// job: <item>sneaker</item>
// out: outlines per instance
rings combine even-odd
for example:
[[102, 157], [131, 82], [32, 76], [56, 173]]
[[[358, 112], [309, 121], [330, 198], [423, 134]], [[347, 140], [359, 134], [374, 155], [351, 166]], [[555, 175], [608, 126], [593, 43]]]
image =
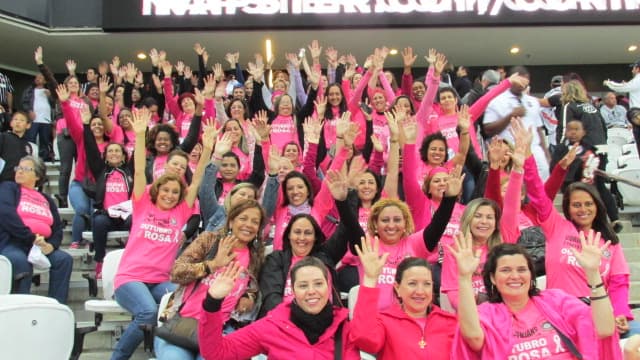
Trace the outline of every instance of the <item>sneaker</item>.
[[80, 247], [80, 243], [78, 242], [73, 242], [71, 243], [69, 248], [72, 249], [79, 249]]
[[96, 280], [101, 280], [102, 278], [102, 272], [103, 262], [96, 262], [95, 273], [96, 273], [95, 276]]

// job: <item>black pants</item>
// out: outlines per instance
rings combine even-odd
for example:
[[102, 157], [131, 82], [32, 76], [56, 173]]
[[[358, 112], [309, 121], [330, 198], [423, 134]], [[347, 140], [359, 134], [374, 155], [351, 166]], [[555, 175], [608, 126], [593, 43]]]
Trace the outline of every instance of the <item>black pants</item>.
[[77, 159], [77, 154], [76, 145], [70, 136], [62, 134], [57, 134], [57, 143], [60, 160], [59, 193], [60, 196], [66, 199], [68, 192], [71, 175], [71, 171], [73, 166], [73, 162]]

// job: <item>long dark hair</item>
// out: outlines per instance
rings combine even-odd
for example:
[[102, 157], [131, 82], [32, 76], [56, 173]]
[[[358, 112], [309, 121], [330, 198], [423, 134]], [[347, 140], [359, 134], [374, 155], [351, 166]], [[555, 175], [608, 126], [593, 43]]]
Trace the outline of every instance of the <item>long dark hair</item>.
[[[340, 84], [336, 83], [331, 83], [333, 84], [328, 85], [324, 95], [328, 97], [329, 90], [333, 87], [336, 87], [339, 91], [341, 95], [341, 100], [338, 105], [339, 111], [339, 115], [341, 115], [347, 111], [347, 102], [344, 93]], [[324, 120], [332, 120], [334, 119], [333, 115], [332, 106], [327, 102], [327, 108], [324, 115]]]
[[570, 202], [570, 195], [575, 191], [583, 191], [587, 193], [592, 197], [597, 209], [596, 215], [591, 226], [593, 230], [601, 233], [603, 239], [610, 240], [612, 245], [618, 244], [619, 240], [609, 220], [605, 205], [596, 188], [592, 185], [580, 182], [575, 182], [568, 186], [564, 191], [562, 204], [563, 212], [566, 218], [573, 222], [570, 218], [569, 214]]
[[313, 200], [314, 196], [310, 181], [308, 179], [303, 173], [294, 170], [288, 173], [283, 180], [282, 185], [283, 205], [286, 206], [290, 204], [289, 200], [287, 196], [287, 192], [286, 188], [289, 180], [295, 178], [300, 178], [303, 182], [308, 192], [308, 203], [311, 207], [313, 204]]
[[484, 266], [482, 274], [484, 283], [488, 298], [490, 303], [496, 303], [503, 302], [501, 295], [491, 281], [491, 276], [494, 275], [497, 269], [497, 262], [501, 257], [509, 255], [521, 255], [525, 257], [527, 264], [527, 266], [531, 274], [531, 281], [530, 288], [527, 295], [530, 297], [539, 295], [540, 291], [536, 288], [536, 276], [534, 263], [532, 258], [526, 250], [522, 246], [515, 244], [503, 243], [493, 247], [489, 252], [487, 256], [487, 260]]
[[294, 223], [301, 219], [307, 219], [311, 224], [314, 230], [314, 243], [310, 253], [308, 254], [311, 255], [317, 253], [320, 249], [321, 244], [325, 242], [326, 238], [320, 226], [314, 218], [309, 214], [305, 214], [301, 213], [293, 216], [289, 222], [283, 233], [283, 249], [292, 251], [291, 244], [289, 238]]

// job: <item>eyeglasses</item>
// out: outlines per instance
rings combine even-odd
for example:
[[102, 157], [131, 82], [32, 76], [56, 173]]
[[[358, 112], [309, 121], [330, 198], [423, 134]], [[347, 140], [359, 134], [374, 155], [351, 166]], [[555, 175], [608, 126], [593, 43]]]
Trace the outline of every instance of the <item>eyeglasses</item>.
[[34, 169], [33, 167], [15, 166], [14, 169], [15, 172], [21, 171], [24, 172], [29, 172], [34, 171]]

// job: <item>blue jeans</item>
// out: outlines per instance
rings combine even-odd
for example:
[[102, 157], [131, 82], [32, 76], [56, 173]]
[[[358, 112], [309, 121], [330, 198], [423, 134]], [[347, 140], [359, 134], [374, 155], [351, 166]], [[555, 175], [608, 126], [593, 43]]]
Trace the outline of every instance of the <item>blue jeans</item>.
[[140, 282], [130, 282], [122, 285], [115, 290], [115, 299], [117, 303], [128, 311], [133, 315], [133, 320], [127, 327], [117, 344], [111, 358], [112, 360], [129, 359], [139, 345], [144, 339], [144, 333], [140, 328], [141, 325], [155, 325], [157, 322], [158, 305], [163, 295], [176, 289], [176, 285], [169, 282], [165, 282], [157, 284], [148, 284]]
[[157, 360], [204, 360], [202, 356], [191, 351], [172, 344], [163, 339], [156, 336], [154, 339], [154, 350]]
[[31, 142], [36, 143], [36, 138], [38, 137], [38, 155], [42, 160], [47, 160], [53, 156], [51, 152], [53, 139], [52, 138], [52, 125], [44, 123], [37, 123], [33, 122], [25, 135], [27, 140]]
[[[59, 250], [55, 250], [47, 256], [51, 264], [49, 271], [49, 281], [48, 296], [54, 298], [62, 304], [66, 304], [68, 296], [70, 278], [73, 266], [73, 258], [66, 252]], [[13, 278], [21, 275], [21, 279], [17, 281], [16, 286], [12, 288], [12, 293], [25, 294], [30, 294], [30, 290], [33, 273], [33, 268], [31, 263], [29, 263], [27, 257], [28, 253], [22, 248], [10, 243], [0, 250], [0, 254], [6, 256], [12, 264]]]
[[72, 222], [72, 242], [82, 242], [82, 232], [87, 229], [87, 219], [90, 219], [91, 199], [87, 196], [82, 187], [82, 185], [79, 181], [73, 180], [69, 188], [69, 200], [71, 205], [75, 212]]

